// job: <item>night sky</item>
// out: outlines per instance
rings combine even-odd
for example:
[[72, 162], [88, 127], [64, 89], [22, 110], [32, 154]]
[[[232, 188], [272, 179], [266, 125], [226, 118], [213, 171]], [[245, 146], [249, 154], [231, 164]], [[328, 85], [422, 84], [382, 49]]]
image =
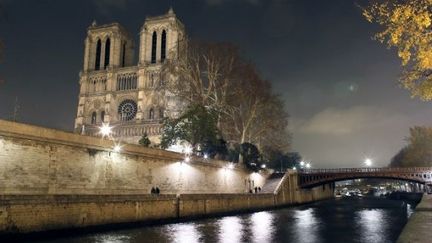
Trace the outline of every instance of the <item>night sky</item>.
[[432, 120], [431, 104], [412, 99], [408, 92], [398, 87], [397, 80], [400, 70], [400, 61], [394, 51], [370, 38], [380, 27], [366, 22], [356, 4], [362, 2], [347, 0], [200, 0], [157, 0], [0, 0], [3, 9], [0, 21], [0, 36], [6, 47], [4, 56], [0, 66], [0, 76], [5, 82], [0, 88], [0, 119], [11, 119], [16, 97], [18, 97], [19, 108], [18, 121], [71, 131], [75, 119], [78, 91], [78, 74], [82, 67], [84, 42], [87, 28], [94, 19], [100, 24], [119, 21], [138, 40], [138, 34], [146, 16], [164, 14], [171, 5], [176, 14], [185, 25], [189, 36], [193, 38], [216, 41], [230, 41], [240, 46], [244, 55], [255, 63], [264, 77], [272, 81], [275, 91], [281, 95], [286, 102], [286, 107], [291, 116], [290, 127], [293, 134], [293, 150], [299, 151], [306, 160], [312, 160], [312, 167], [346, 167], [361, 166], [365, 157], [370, 157], [376, 166], [384, 166], [404, 144], [410, 125], [430, 125]]

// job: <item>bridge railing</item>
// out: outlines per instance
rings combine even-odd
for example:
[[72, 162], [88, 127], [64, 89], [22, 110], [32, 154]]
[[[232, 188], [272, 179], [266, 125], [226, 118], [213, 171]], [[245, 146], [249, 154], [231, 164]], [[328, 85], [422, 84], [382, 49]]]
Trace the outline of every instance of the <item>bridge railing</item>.
[[432, 171], [432, 167], [391, 167], [387, 168], [348, 168], [326, 169], [304, 169], [298, 170], [299, 174], [307, 174], [338, 173], [353, 173], [360, 172], [364, 173], [371, 172], [408, 172], [406, 173], [413, 172], [417, 172]]

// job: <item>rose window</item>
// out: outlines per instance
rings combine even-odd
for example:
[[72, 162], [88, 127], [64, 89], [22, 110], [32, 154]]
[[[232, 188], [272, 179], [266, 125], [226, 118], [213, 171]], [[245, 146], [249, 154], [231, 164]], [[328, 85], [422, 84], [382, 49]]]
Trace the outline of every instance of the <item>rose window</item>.
[[135, 101], [131, 100], [125, 100], [121, 102], [118, 108], [118, 112], [119, 114], [120, 120], [124, 121], [128, 121], [134, 119], [136, 115], [137, 111], [137, 105]]

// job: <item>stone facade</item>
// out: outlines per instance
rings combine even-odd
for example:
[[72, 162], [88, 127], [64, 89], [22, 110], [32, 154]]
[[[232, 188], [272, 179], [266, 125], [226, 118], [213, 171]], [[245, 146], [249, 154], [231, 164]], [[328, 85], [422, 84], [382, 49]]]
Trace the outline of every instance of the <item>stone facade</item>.
[[77, 113], [75, 121], [75, 132], [90, 135], [97, 135], [99, 126], [103, 123], [108, 123], [114, 127], [114, 135], [123, 142], [136, 143], [146, 133], [153, 142], [157, 142], [161, 131], [161, 122], [164, 116], [175, 116], [179, 108], [179, 102], [161, 89], [161, 85], [164, 81], [161, 71], [162, 65], [166, 59], [177, 58], [179, 43], [185, 39], [185, 30], [183, 25], [177, 18], [171, 8], [166, 14], [154, 17], [147, 17], [140, 33], [138, 63], [134, 64], [134, 41], [131, 35], [118, 23], [98, 25], [94, 22], [88, 29], [85, 41], [84, 63], [83, 69], [80, 73], [80, 90]]
[[188, 163], [182, 162], [184, 158], [182, 154], [156, 149], [152, 149], [130, 144], [124, 145], [119, 153], [113, 152], [113, 142], [109, 140], [76, 134], [0, 120], [0, 195], [13, 194], [37, 194], [41, 195], [52, 194], [149, 194], [152, 187], [158, 186], [162, 193], [243, 193], [255, 186], [262, 186], [267, 175], [260, 173], [252, 173], [241, 165], [233, 169], [227, 167], [227, 162], [194, 158]]
[[[90, 136], [86, 136], [34, 126], [0, 120], [0, 235], [7, 234], [93, 226], [99, 225], [175, 219], [208, 215], [240, 212], [302, 203], [325, 199], [333, 196], [333, 185], [326, 185], [308, 189], [301, 189], [298, 185], [298, 174], [291, 170], [285, 174], [273, 193], [249, 194], [250, 188], [263, 186], [268, 176], [266, 172], [252, 173], [241, 165], [233, 169], [228, 167], [226, 162], [193, 158], [189, 163], [181, 162], [184, 158], [182, 154], [156, 149], [145, 148], [137, 145], [127, 144], [122, 147], [121, 152], [113, 152], [113, 141]], [[161, 195], [151, 195], [150, 191], [153, 186], [160, 187]]]

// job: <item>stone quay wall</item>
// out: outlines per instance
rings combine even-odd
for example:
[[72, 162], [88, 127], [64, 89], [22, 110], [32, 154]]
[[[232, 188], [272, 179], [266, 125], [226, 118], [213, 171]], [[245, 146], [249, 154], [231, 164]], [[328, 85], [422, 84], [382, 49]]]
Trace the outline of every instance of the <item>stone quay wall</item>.
[[416, 206], [415, 211], [410, 217], [401, 234], [398, 238], [397, 243], [403, 243], [426, 242], [430, 242], [432, 238], [432, 195], [424, 194], [420, 203]]
[[[210, 161], [193, 158], [190, 163], [180, 162], [185, 158], [181, 154], [133, 145], [124, 145], [120, 153], [113, 153], [113, 141], [94, 137], [90, 137], [33, 126], [0, 120], [0, 235], [32, 232], [112, 224], [155, 221], [265, 209], [286, 205], [293, 205], [333, 197], [333, 189], [330, 185], [311, 189], [300, 189], [297, 184], [297, 174], [292, 171], [286, 173], [274, 193], [248, 194], [250, 186], [262, 186], [268, 174], [262, 173], [252, 173], [240, 166], [230, 170], [223, 161]], [[163, 194], [157, 195], [150, 195], [150, 188], [157, 185]]]
[[[176, 195], [172, 194], [150, 195], [56, 195], [6, 195], [0, 196], [0, 236], [21, 233], [39, 232], [44, 231], [116, 224], [142, 222], [158, 222], [165, 220], [185, 219], [189, 218], [269, 209], [286, 205], [295, 205], [312, 201], [310, 197], [304, 198], [299, 194], [293, 199], [287, 198], [283, 201], [279, 200], [278, 194], [252, 194], [246, 193], [236, 194], [184, 194]], [[318, 190], [313, 192], [315, 196], [314, 201], [333, 197], [333, 191], [328, 188], [322, 192]], [[298, 199], [295, 203], [290, 201]]]
[[263, 173], [252, 173], [240, 165], [233, 169], [227, 168], [228, 163], [220, 161], [192, 158], [190, 163], [181, 162], [185, 159], [182, 154], [127, 144], [123, 145], [120, 153], [113, 152], [113, 141], [95, 137], [91, 137], [28, 125], [0, 120], [0, 195], [11, 194], [111, 194], [148, 194], [153, 186], [158, 186], [163, 194], [195, 193], [243, 193], [249, 191], [249, 187], [262, 186], [267, 175]]

